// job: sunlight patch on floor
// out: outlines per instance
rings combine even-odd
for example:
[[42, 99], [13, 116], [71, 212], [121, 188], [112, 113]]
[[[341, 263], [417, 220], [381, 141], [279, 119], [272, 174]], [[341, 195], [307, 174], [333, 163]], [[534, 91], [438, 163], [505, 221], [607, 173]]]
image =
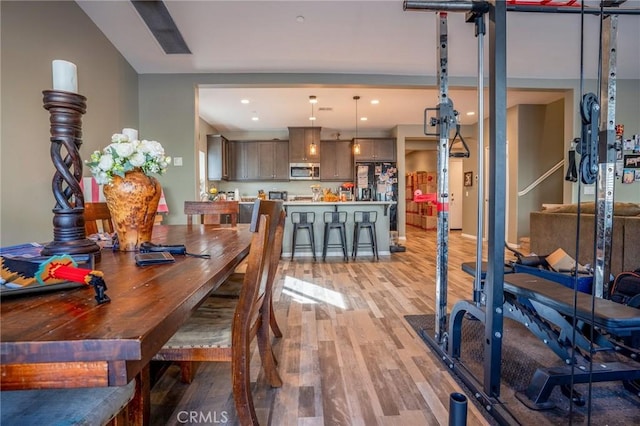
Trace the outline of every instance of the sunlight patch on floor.
[[342, 309], [347, 309], [345, 300], [342, 294], [333, 290], [322, 287], [312, 283], [289, 276], [285, 276], [282, 293], [292, 298], [294, 302], [302, 304], [309, 304], [326, 303]]

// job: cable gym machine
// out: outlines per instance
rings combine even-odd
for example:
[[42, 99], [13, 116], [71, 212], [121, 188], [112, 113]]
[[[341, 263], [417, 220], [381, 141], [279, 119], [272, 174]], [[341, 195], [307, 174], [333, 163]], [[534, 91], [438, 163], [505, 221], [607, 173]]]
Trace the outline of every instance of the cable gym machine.
[[[618, 350], [618, 343], [607, 340], [606, 329], [624, 336], [640, 332], [640, 320], [634, 311], [621, 312], [614, 323], [594, 312], [575, 312], [583, 306], [592, 306], [592, 295], [579, 307], [558, 303], [546, 305], [538, 300], [542, 298], [536, 289], [525, 289], [516, 281], [505, 282], [504, 255], [507, 166], [506, 157], [506, 11], [600, 14], [603, 57], [600, 61], [607, 67], [600, 82], [601, 101], [592, 93], [582, 96], [580, 108], [583, 126], [578, 151], [581, 155], [580, 173], [583, 184], [596, 182], [596, 229], [593, 291], [596, 298], [607, 298], [609, 284], [616, 152], [620, 149], [615, 135], [616, 57], [617, 14], [640, 14], [640, 9], [622, 9], [618, 7], [625, 1], [603, 1], [598, 11], [581, 8], [562, 8], [555, 2], [542, 2], [548, 5], [520, 5], [499, 0], [485, 1], [406, 1], [402, 4], [405, 10], [433, 11], [437, 13], [437, 81], [439, 92], [438, 107], [425, 110], [425, 135], [427, 131], [427, 110], [434, 110], [436, 115], [429, 124], [437, 127], [438, 149], [437, 238], [435, 320], [433, 337], [425, 332], [422, 336], [448, 367], [463, 381], [483, 407], [502, 424], [519, 423], [500, 401], [503, 325], [504, 316], [522, 322], [531, 320], [531, 313], [523, 313], [520, 306], [512, 306], [507, 302], [524, 298], [538, 307], [544, 320], [534, 332], [540, 339], [555, 338], [545, 327], [545, 321], [559, 324], [563, 336], [575, 329], [575, 321], [562, 323], [565, 315], [600, 326], [606, 335], [596, 335], [600, 350]], [[467, 22], [475, 24], [478, 43], [478, 201], [477, 242], [473, 294], [473, 301], [459, 301], [448, 319], [447, 309], [448, 225], [449, 137], [452, 126], [458, 123], [452, 100], [448, 96], [448, 49], [447, 12], [465, 12]], [[489, 15], [489, 143], [488, 248], [486, 268], [482, 266], [483, 188], [483, 91], [483, 43], [485, 14]], [[467, 312], [484, 323], [484, 371], [482, 383], [467, 369], [460, 359], [461, 320]], [[640, 370], [636, 368], [622, 368], [615, 372], [589, 372], [574, 382], [576, 375], [572, 367], [562, 383], [550, 383], [548, 375], [537, 379], [542, 382], [532, 384], [538, 409], [544, 408], [545, 399], [556, 384], [579, 383], [640, 378]], [[567, 345], [549, 345], [555, 352], [573, 366], [574, 348], [579, 345], [585, 352], [593, 351], [592, 336], [574, 336]], [[626, 347], [626, 355], [638, 360], [640, 350]]]

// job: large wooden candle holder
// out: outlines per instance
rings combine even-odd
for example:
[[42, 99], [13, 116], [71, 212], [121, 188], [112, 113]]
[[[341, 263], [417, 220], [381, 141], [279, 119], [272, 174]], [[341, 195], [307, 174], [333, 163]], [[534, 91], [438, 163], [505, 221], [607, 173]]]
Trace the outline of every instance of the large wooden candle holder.
[[82, 142], [81, 116], [86, 112], [86, 98], [80, 94], [58, 90], [44, 90], [43, 95], [44, 108], [50, 112], [50, 122], [51, 144], [50, 153], [52, 161], [56, 169], [52, 182], [52, 190], [57, 204], [54, 209], [53, 228], [54, 239], [42, 249], [42, 255], [47, 256], [62, 254], [88, 254], [100, 252], [100, 248], [95, 242], [86, 238], [84, 216], [84, 198], [80, 183], [82, 176], [82, 161], [79, 154], [79, 149]]

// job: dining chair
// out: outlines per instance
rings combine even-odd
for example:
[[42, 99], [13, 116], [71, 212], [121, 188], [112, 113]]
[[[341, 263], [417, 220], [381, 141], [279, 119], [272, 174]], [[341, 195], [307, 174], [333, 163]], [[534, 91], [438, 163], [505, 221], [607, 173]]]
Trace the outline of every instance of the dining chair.
[[[244, 273], [243, 269], [247, 267], [244, 261], [225, 281], [220, 287], [211, 293], [211, 297], [223, 297], [238, 298], [240, 294], [244, 279]], [[274, 282], [278, 267], [281, 255], [283, 240], [283, 229], [275, 240], [271, 251], [268, 281], [268, 287], [273, 288]], [[271, 330], [276, 338], [281, 338], [283, 335], [276, 318], [273, 308], [271, 293], [268, 301], [270, 312], [269, 318]], [[270, 204], [263, 201], [254, 205], [251, 222], [254, 223], [261, 214], [269, 214]], [[280, 225], [276, 221], [275, 226]]]
[[195, 215], [200, 217], [200, 224], [210, 223], [211, 224], [222, 224], [222, 216], [228, 215], [230, 218], [231, 226], [236, 227], [239, 213], [239, 201], [217, 201], [213, 202], [201, 201], [185, 201], [184, 206], [184, 212], [187, 217], [187, 225], [193, 225], [193, 216]]
[[109, 210], [106, 202], [99, 202], [95, 203], [84, 203], [84, 213], [85, 229], [86, 235], [96, 234], [100, 232], [110, 233], [111, 235], [114, 231], [114, 228]]
[[258, 349], [266, 379], [272, 387], [282, 387], [282, 381], [277, 370], [269, 336], [270, 294], [272, 290], [269, 285], [270, 258], [274, 241], [282, 236], [285, 215], [281, 203], [273, 201], [257, 201], [269, 205], [271, 210], [269, 214], [260, 214], [251, 227], [253, 235], [241, 292], [238, 299], [207, 297], [203, 303], [152, 359], [159, 361], [177, 361], [182, 366], [189, 366], [194, 362], [213, 362], [218, 361], [231, 362], [233, 395], [240, 425], [258, 424], [251, 394], [250, 376], [251, 343], [255, 337], [258, 342]]

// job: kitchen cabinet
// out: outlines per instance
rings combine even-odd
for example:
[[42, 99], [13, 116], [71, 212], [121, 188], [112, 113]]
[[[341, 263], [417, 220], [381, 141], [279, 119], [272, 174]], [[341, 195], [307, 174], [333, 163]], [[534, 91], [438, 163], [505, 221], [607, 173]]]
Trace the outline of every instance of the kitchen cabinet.
[[287, 141], [231, 141], [228, 146], [229, 160], [229, 180], [242, 181], [289, 180], [289, 174], [288, 145]]
[[320, 148], [323, 154], [320, 163], [320, 177], [321, 181], [333, 181], [352, 182], [354, 170], [353, 163], [352, 142], [349, 140], [328, 140], [320, 142]]
[[259, 180], [258, 169], [259, 163], [258, 150], [258, 146], [255, 142], [249, 141], [232, 141], [228, 144], [229, 164], [229, 180], [235, 180], [239, 181], [246, 180]]
[[228, 146], [229, 142], [223, 135], [207, 135], [207, 170], [208, 180], [215, 181], [224, 180], [228, 180], [229, 176], [229, 163]]
[[259, 162], [258, 176], [260, 180], [289, 180], [289, 144], [285, 141], [257, 141]]
[[360, 143], [360, 154], [354, 154], [355, 162], [368, 161], [396, 161], [396, 147], [394, 138], [360, 138], [354, 139], [354, 143]]
[[[320, 133], [321, 127], [289, 127], [289, 162], [294, 163], [315, 163], [320, 162]], [[313, 143], [316, 145], [316, 154], [312, 155], [310, 151]]]

